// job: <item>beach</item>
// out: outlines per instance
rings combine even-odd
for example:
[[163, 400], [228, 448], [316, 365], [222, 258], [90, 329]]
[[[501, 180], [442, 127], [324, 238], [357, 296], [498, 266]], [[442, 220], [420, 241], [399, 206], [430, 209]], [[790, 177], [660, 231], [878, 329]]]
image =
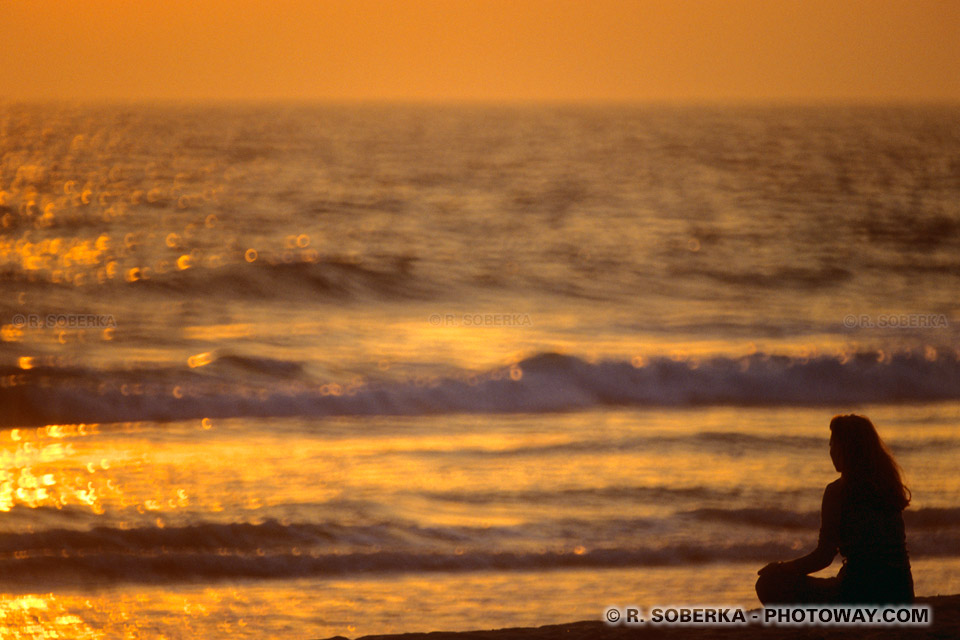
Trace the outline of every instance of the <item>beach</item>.
[[[817, 543], [823, 488], [839, 477], [829, 455], [830, 419], [850, 411], [869, 415], [902, 468], [913, 499], [903, 515], [917, 596], [960, 593], [960, 350], [960, 207], [958, 108], [950, 105], [180, 104], [0, 103], [0, 620], [26, 637], [276, 639], [520, 628], [595, 619], [609, 603], [727, 604], [753, 609], [757, 568], [809, 552]], [[588, 622], [565, 627], [564, 634], [633, 634]], [[750, 628], [750, 634], [793, 632]]]

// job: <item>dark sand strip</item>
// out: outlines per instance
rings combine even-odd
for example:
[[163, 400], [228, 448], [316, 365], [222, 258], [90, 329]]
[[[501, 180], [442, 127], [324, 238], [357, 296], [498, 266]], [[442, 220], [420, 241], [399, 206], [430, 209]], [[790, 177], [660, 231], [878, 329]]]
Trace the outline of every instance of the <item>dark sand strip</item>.
[[533, 628], [514, 628], [478, 631], [414, 633], [364, 636], [358, 640], [615, 640], [630, 638], [678, 640], [684, 638], [699, 640], [728, 639], [759, 640], [797, 640], [801, 639], [846, 640], [861, 639], [868, 640], [902, 638], [915, 639], [941, 639], [960, 638], [960, 595], [917, 598], [917, 604], [930, 604], [933, 609], [933, 624], [928, 627], [895, 627], [883, 628], [864, 626], [836, 627], [817, 626], [797, 627], [752, 625], [748, 626], [692, 627], [645, 626], [641, 627], [608, 626], [601, 621], [587, 621]]

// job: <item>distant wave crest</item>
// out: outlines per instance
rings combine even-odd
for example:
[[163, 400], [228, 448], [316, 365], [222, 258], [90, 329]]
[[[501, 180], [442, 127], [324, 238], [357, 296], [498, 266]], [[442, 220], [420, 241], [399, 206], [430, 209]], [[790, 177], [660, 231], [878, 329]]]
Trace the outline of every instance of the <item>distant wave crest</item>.
[[[700, 360], [655, 357], [641, 363], [616, 359], [592, 363], [574, 356], [546, 352], [520, 361], [510, 370], [493, 370], [479, 375], [468, 373], [425, 381], [372, 381], [359, 385], [320, 384], [302, 375], [298, 363], [225, 355], [206, 367], [111, 371], [36, 367], [28, 371], [11, 368], [1, 372], [15, 383], [0, 389], [0, 400], [8, 409], [1, 419], [6, 426], [60, 422], [101, 422], [250, 416], [415, 415], [455, 413], [550, 412], [586, 409], [601, 406], [820, 406], [960, 400], [960, 356], [948, 351], [933, 357], [908, 351], [893, 353], [862, 352], [843, 357], [828, 356], [800, 357], [759, 353], [743, 357], [716, 357]], [[255, 383], [242, 376], [257, 373]]]

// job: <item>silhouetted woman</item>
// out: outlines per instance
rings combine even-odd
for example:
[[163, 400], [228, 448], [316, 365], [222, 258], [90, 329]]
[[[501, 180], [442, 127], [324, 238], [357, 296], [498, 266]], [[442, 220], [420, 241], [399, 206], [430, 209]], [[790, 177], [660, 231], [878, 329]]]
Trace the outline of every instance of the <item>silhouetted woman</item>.
[[[857, 415], [839, 415], [831, 420], [830, 456], [841, 478], [827, 485], [823, 496], [818, 547], [809, 554], [791, 561], [771, 563], [761, 569], [756, 586], [757, 595], [763, 604], [824, 603], [844, 603], [895, 604], [912, 602], [914, 596], [912, 576], [906, 546], [902, 512], [910, 500], [910, 492], [903, 484], [899, 467], [879, 437], [869, 418]], [[814, 578], [809, 575], [830, 565], [838, 551], [844, 558], [843, 567], [835, 578]]]

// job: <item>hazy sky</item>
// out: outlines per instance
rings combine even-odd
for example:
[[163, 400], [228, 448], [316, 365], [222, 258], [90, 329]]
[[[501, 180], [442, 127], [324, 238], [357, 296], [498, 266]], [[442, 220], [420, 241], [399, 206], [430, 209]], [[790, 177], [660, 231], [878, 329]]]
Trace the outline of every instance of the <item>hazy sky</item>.
[[681, 100], [831, 99], [960, 100], [960, 0], [229, 0], [0, 0], [0, 95], [10, 98], [337, 99], [487, 100]]

